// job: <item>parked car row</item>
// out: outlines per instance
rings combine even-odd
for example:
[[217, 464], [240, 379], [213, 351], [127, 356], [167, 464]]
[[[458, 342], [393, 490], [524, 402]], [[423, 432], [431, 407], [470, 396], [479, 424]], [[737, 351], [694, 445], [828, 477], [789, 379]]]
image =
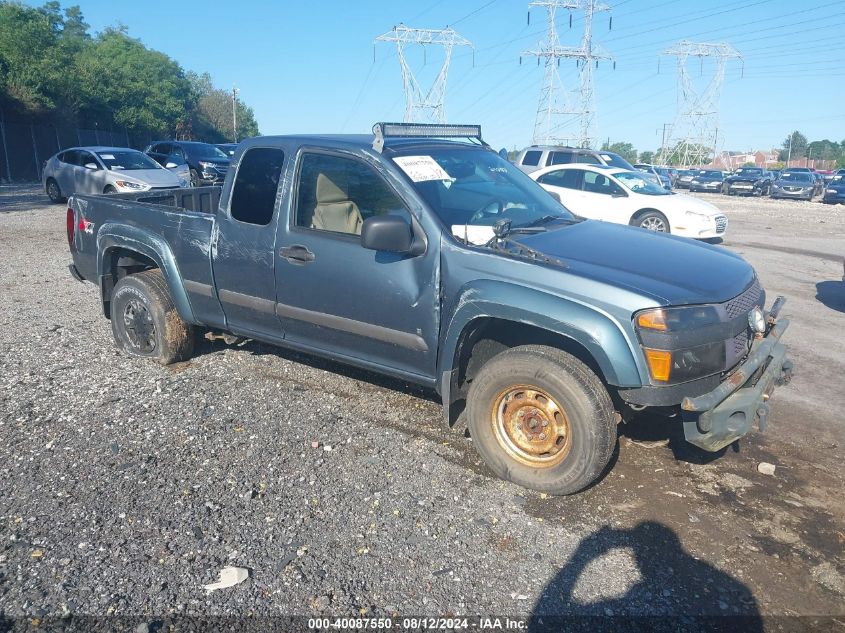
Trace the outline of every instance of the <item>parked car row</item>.
[[811, 200], [820, 195], [824, 202], [835, 203], [845, 201], [843, 177], [845, 170], [832, 172], [829, 180], [823, 174], [804, 167], [793, 168], [776, 171], [771, 171], [760, 168], [743, 167], [727, 175], [723, 172], [709, 169], [687, 170], [681, 173], [675, 186], [687, 188], [692, 192], [709, 192], [730, 195], [747, 195], [768, 196], [775, 199], [794, 199]]
[[[99, 146], [73, 147], [60, 151], [45, 162], [42, 172], [42, 183], [49, 198], [57, 204], [75, 193], [86, 194], [104, 194], [134, 192], [194, 186], [221, 185], [229, 168], [231, 154], [212, 144], [189, 141], [157, 141], [152, 143], [142, 152], [131, 148]], [[233, 153], [236, 146], [229, 144], [224, 146]]]

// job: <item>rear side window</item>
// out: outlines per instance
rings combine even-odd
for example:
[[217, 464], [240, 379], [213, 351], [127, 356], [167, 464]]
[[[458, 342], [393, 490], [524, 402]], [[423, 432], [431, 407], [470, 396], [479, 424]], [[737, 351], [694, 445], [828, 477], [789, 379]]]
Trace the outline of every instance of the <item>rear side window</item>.
[[535, 166], [539, 165], [540, 159], [542, 152], [540, 151], [529, 151], [525, 153], [522, 161], [522, 165]]
[[284, 159], [283, 150], [275, 148], [251, 148], [245, 152], [241, 158], [232, 191], [230, 207], [232, 217], [241, 222], [259, 225], [268, 225], [272, 219], [275, 205], [275, 201]]
[[560, 164], [569, 164], [573, 162], [573, 153], [568, 151], [554, 151], [549, 153], [549, 155], [546, 164], [548, 166]]

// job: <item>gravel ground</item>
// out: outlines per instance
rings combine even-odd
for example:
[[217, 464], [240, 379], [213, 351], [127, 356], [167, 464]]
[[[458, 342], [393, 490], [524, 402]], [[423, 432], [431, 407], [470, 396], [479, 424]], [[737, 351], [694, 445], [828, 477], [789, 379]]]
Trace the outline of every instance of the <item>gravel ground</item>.
[[[845, 506], [843, 502], [843, 370], [845, 206], [702, 195], [725, 209], [731, 223], [724, 246], [744, 254], [757, 268], [770, 296], [785, 294], [792, 324], [785, 337], [796, 363], [796, 380], [776, 392], [768, 433], [753, 433], [735, 449], [709, 456], [685, 444], [678, 423], [651, 417], [623, 426], [611, 468], [597, 485], [572, 498], [549, 498], [495, 479], [477, 459], [471, 440], [442, 428], [436, 396], [391, 380], [254, 343], [238, 347], [204, 343], [193, 360], [167, 369], [117, 353], [92, 284], [79, 284], [69, 277], [63, 206], [48, 205], [38, 188], [0, 188], [0, 622], [67, 615], [128, 616], [147, 622], [173, 615], [502, 615], [711, 615], [784, 616], [845, 615]], [[230, 564], [250, 570], [247, 581], [209, 594], [202, 588]], [[774, 477], [756, 472], [760, 460], [777, 465]], [[650, 449], [637, 441], [668, 438], [670, 442]]]

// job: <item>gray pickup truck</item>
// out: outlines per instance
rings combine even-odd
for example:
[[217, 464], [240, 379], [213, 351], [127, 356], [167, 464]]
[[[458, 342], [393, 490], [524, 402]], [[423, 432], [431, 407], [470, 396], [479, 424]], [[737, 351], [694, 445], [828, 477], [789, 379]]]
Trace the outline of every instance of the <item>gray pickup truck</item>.
[[764, 311], [764, 293], [752, 268], [742, 258], [722, 248], [640, 229], [578, 218], [482, 140], [479, 127], [376, 124], [373, 135], [322, 135], [254, 138], [240, 143], [224, 186], [108, 196], [72, 196], [67, 207], [67, 231], [74, 278], [97, 284], [117, 345], [130, 354], [169, 363], [189, 358], [198, 332], [255, 339], [351, 364], [437, 390], [443, 402], [445, 424], [467, 426], [479, 454], [498, 476], [526, 487], [555, 494], [577, 493], [599, 477], [615, 448], [617, 423], [645, 409], [670, 416], [666, 424], [682, 424], [687, 441], [714, 452], [747, 434], [754, 422], [765, 428], [771, 391], [791, 378], [791, 365], [780, 339], [789, 321], [776, 319], [783, 299]]

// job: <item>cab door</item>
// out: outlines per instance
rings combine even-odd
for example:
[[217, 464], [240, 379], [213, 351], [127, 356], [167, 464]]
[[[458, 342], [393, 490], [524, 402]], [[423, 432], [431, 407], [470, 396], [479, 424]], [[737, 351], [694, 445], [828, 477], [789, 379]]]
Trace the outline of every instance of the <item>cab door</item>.
[[[212, 237], [213, 270], [218, 298], [226, 319], [227, 328], [238, 334], [251, 335], [265, 340], [282, 339], [283, 335], [275, 310], [276, 289], [275, 276], [276, 261], [275, 252], [277, 205], [277, 197], [285, 195], [281, 175], [286, 157], [284, 150], [278, 147], [251, 147], [241, 156], [228, 200], [223, 200], [217, 214], [216, 232]], [[196, 292], [206, 292], [205, 288], [197, 287]]]
[[[301, 151], [296, 174], [296, 191], [291, 197], [290, 222], [280, 223], [276, 254], [277, 312], [282, 322], [286, 340], [334, 355], [414, 377], [433, 378], [435, 371], [439, 316], [439, 241], [428, 238], [396, 188], [362, 156], [314, 149]], [[415, 255], [368, 250], [361, 245], [361, 227], [368, 218], [387, 214], [398, 216], [407, 222], [409, 232], [426, 242], [425, 251]]]

